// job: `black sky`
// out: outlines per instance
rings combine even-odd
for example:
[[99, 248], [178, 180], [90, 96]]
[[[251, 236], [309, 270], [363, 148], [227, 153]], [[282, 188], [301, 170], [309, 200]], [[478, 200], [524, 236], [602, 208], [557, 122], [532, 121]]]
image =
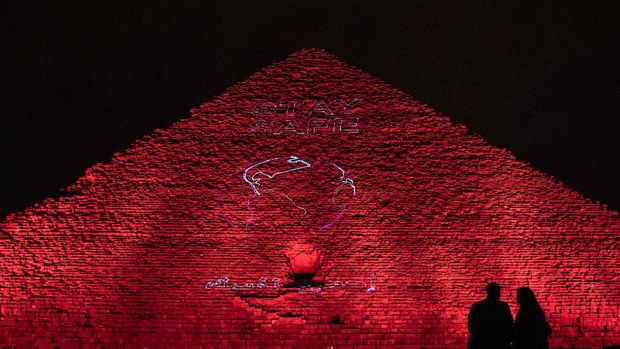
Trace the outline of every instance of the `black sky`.
[[391, 84], [464, 125], [494, 145], [512, 150], [517, 158], [558, 179], [588, 198], [608, 204], [612, 209], [620, 210], [620, 123], [617, 103], [619, 18], [620, 12], [614, 2], [573, 4], [567, 1], [554, 4], [518, 1], [513, 4], [474, 5], [461, 2], [401, 2], [273, 1], [267, 2], [229, 1], [156, 4], [100, 1], [72, 5], [55, 2], [8, 1], [2, 4], [2, 126], [0, 134], [0, 216], [21, 210], [45, 198], [62, 195], [58, 190], [71, 184], [95, 163], [109, 161], [113, 153], [125, 149], [132, 141], [188, 115], [188, 110], [272, 63], [302, 48], [320, 47]]

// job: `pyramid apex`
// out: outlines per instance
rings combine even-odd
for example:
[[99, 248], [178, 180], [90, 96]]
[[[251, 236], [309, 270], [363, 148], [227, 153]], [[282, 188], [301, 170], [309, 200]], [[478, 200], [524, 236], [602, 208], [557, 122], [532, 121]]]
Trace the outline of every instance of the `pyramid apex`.
[[291, 53], [284, 60], [302, 60], [307, 62], [319, 60], [334, 61], [343, 62], [340, 58], [323, 48], [303, 48], [299, 50]]

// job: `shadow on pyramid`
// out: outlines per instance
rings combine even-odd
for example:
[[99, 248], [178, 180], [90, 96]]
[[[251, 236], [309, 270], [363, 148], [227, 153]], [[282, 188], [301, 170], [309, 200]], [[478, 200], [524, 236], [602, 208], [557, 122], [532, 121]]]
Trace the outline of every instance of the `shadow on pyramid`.
[[587, 199], [516, 159], [509, 151], [493, 147], [429, 107], [320, 49], [302, 50], [248, 78], [191, 111], [190, 117], [140, 139], [106, 163], [93, 166], [67, 190], [70, 195], [45, 201], [19, 213], [10, 214], [0, 225], [1, 278], [0, 345], [23, 347], [215, 347], [224, 348], [251, 347], [464, 348], [467, 341], [467, 315], [471, 305], [484, 297], [484, 288], [490, 280], [502, 284], [502, 296], [516, 315], [516, 288], [527, 285], [534, 290], [553, 328], [551, 347], [597, 347], [620, 343], [619, 214]]

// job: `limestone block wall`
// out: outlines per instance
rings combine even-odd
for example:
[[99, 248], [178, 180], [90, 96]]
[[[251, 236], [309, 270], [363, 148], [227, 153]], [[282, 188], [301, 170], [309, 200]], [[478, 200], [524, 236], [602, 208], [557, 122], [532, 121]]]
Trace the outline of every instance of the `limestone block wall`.
[[[620, 343], [619, 214], [583, 197], [552, 178], [517, 160], [508, 150], [496, 148], [398, 90], [318, 49], [302, 50], [243, 81], [191, 111], [192, 116], [142, 138], [107, 162], [93, 166], [58, 198], [50, 198], [22, 212], [8, 215], [0, 225], [0, 345], [22, 348], [169, 348], [174, 347], [353, 348], [464, 348], [467, 340], [466, 316], [471, 304], [483, 298], [486, 282], [497, 281], [503, 286], [502, 295], [516, 316], [516, 288], [527, 285], [535, 291], [553, 329], [551, 347], [593, 347]], [[354, 196], [350, 184], [329, 197], [343, 179], [293, 171], [283, 173], [284, 182], [275, 181], [276, 165], [261, 173], [262, 197], [255, 197], [243, 174], [248, 168], [269, 159], [292, 157], [342, 169], [355, 186]], [[326, 192], [331, 203], [320, 199]]]

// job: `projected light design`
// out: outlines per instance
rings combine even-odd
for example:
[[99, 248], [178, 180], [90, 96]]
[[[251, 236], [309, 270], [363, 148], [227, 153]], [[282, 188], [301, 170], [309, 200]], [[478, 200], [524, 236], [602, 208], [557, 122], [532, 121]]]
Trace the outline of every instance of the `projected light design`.
[[270, 158], [253, 164], [232, 176], [222, 185], [218, 202], [222, 214], [228, 222], [246, 232], [272, 232], [285, 230], [292, 233], [315, 232], [325, 231], [335, 224], [351, 205], [356, 193], [356, 184], [343, 168], [331, 162], [309, 157], [290, 156]]
[[[269, 279], [261, 276], [256, 283], [240, 283], [234, 282], [227, 276], [208, 283], [205, 286], [205, 290], [220, 289], [236, 291], [261, 290], [275, 289], [278, 290], [282, 289], [281, 279], [275, 278]], [[319, 286], [302, 286], [297, 289], [297, 292], [301, 294], [317, 294], [325, 291], [342, 289], [343, 288], [352, 288], [362, 290], [368, 293], [373, 293], [377, 291], [376, 282], [376, 277], [374, 273], [372, 273], [369, 278], [369, 282], [355, 281], [341, 281], [327, 282], [323, 283]]]

